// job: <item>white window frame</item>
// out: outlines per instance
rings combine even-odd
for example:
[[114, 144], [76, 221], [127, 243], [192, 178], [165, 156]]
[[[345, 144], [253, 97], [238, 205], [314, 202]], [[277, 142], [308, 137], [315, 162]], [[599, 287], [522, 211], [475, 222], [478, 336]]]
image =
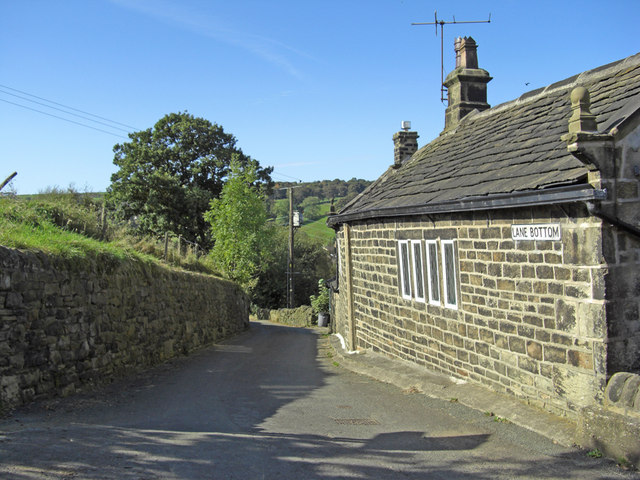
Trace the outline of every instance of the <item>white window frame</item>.
[[[425, 294], [424, 261], [424, 256], [422, 250], [422, 240], [413, 240], [410, 242], [411, 248], [413, 280], [413, 291], [416, 301], [425, 303]], [[420, 277], [422, 280], [422, 288], [419, 288], [418, 281]], [[417, 248], [418, 255], [416, 255], [416, 246]], [[417, 264], [419, 259], [419, 265]]]
[[[410, 242], [407, 240], [398, 240], [398, 265], [400, 276], [400, 287], [402, 298], [407, 299], [412, 299], [411, 269], [411, 253]], [[402, 247], [406, 248], [406, 263], [405, 260], [405, 252]], [[408, 295], [406, 292], [408, 290]]]
[[[440, 259], [438, 255], [438, 244], [436, 240], [425, 240], [426, 250], [427, 278], [429, 304], [440, 306], [441, 304], [440, 277], [439, 272], [439, 267]], [[434, 262], [431, 261], [431, 251], [430, 246], [435, 247]], [[435, 275], [432, 271], [432, 262], [435, 266]], [[436, 284], [431, 280], [435, 279], [435, 283]]]
[[[445, 307], [457, 310], [459, 302], [457, 288], [457, 272], [456, 263], [455, 240], [441, 240], [442, 261], [443, 281], [443, 300]], [[451, 266], [453, 281], [453, 296], [455, 299], [455, 303], [451, 303], [448, 301], [449, 297], [449, 280], [447, 272], [447, 255], [446, 253], [448, 244], [451, 246]]]

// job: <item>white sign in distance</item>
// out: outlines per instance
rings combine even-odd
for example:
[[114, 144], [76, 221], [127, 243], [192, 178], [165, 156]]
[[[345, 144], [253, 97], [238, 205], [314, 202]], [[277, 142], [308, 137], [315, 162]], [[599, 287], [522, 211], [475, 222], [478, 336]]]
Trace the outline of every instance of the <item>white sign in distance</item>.
[[561, 228], [560, 224], [531, 224], [527, 225], [511, 225], [511, 234], [513, 240], [550, 240], [554, 241], [561, 240]]
[[303, 221], [303, 216], [301, 212], [299, 211], [293, 211], [293, 226], [295, 227], [299, 227], [302, 225]]

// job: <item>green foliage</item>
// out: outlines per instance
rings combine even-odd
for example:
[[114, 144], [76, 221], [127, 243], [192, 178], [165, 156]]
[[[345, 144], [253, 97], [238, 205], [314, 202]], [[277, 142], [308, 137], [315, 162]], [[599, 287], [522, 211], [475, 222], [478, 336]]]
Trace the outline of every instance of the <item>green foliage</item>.
[[252, 167], [256, 174], [256, 180], [267, 187], [271, 185], [270, 168], [262, 169], [258, 162], [245, 155], [236, 146], [236, 140], [234, 136], [225, 132], [222, 127], [205, 119], [196, 117], [185, 112], [168, 114], [157, 122], [153, 128], [129, 134], [130, 141], [114, 146], [114, 163], [119, 169], [111, 178], [112, 183], [107, 194], [108, 201], [117, 211], [119, 218], [132, 222], [139, 233], [159, 236], [168, 231], [207, 248], [211, 245], [208, 224], [203, 217], [212, 199], [219, 197], [230, 170], [230, 165], [233, 155], [244, 168]]
[[320, 205], [322, 203], [321, 199], [315, 196], [310, 196], [305, 198], [300, 204], [300, 208], [304, 211], [304, 221], [314, 221], [318, 219], [323, 216], [323, 210]]
[[[338, 180], [326, 180], [299, 184], [290, 182], [278, 183], [271, 197], [267, 202], [269, 215], [277, 225], [288, 226], [289, 204], [286, 188], [291, 186], [296, 187], [293, 191], [294, 209], [302, 209], [304, 222], [301, 229], [312, 237], [322, 239], [325, 245], [332, 244], [335, 237], [334, 231], [326, 226], [326, 218], [330, 213], [332, 203], [336, 211], [348, 201], [365, 189], [371, 182], [354, 178], [348, 181]], [[342, 197], [348, 196], [347, 201]]]
[[274, 201], [271, 207], [271, 216], [275, 217], [278, 224], [283, 226], [288, 225], [289, 217], [289, 201], [286, 199], [280, 199]]
[[263, 262], [272, 245], [272, 229], [267, 223], [267, 214], [263, 196], [255, 185], [257, 177], [256, 170], [251, 166], [244, 168], [235, 158], [231, 164], [231, 173], [227, 182], [224, 186], [219, 199], [213, 199], [210, 204], [210, 210], [203, 215], [210, 224], [214, 245], [209, 254], [217, 266], [231, 279], [250, 289], [254, 287]]
[[[0, 244], [12, 248], [41, 251], [69, 259], [98, 258], [106, 261], [110, 259], [120, 260], [131, 257], [146, 258], [129, 249], [120, 248], [110, 243], [106, 243], [84, 235], [85, 231], [79, 231], [75, 226], [79, 219], [91, 220], [91, 209], [83, 214], [81, 208], [74, 204], [70, 197], [60, 197], [59, 204], [50, 199], [22, 200], [18, 198], [0, 198]], [[87, 224], [89, 233], [96, 225]]]
[[586, 455], [591, 458], [602, 458], [603, 454], [602, 453], [599, 449], [595, 448], [597, 449], [590, 450]]
[[[332, 262], [322, 240], [311, 238], [299, 229], [294, 235], [294, 268], [296, 273], [294, 279], [294, 305], [307, 305], [311, 295], [316, 293], [319, 278], [329, 278], [332, 274]], [[287, 292], [287, 276], [289, 235], [287, 227], [276, 227], [275, 236], [270, 255], [264, 259], [264, 267], [259, 273], [256, 285], [252, 292], [252, 301], [257, 305], [264, 308], [278, 309], [286, 306]]]
[[310, 223], [306, 223], [301, 227], [301, 231], [308, 235], [308, 236], [317, 240], [324, 245], [329, 245], [333, 243], [335, 238], [335, 231], [327, 226], [326, 221], [326, 216], [325, 216], [315, 221]]
[[360, 193], [372, 182], [360, 179], [353, 178], [347, 181], [338, 179], [330, 180], [324, 180], [304, 183], [284, 182], [280, 182], [276, 185], [275, 198], [285, 198], [287, 194], [286, 190], [279, 190], [276, 188], [282, 188], [292, 186], [297, 188], [294, 190], [296, 198], [302, 199], [312, 196], [327, 200], [334, 198], [343, 197], [353, 193]]
[[[155, 261], [164, 257], [164, 244], [155, 238], [130, 235], [126, 229], [104, 222], [99, 197], [94, 194], [80, 194], [71, 189], [65, 192], [57, 189], [52, 189], [43, 194], [26, 197], [0, 197], [0, 244], [13, 248], [42, 251], [60, 257], [70, 259], [95, 258], [107, 263], [133, 257], [147, 261]], [[215, 267], [204, 257], [197, 258], [193, 253], [176, 254], [175, 250], [169, 249], [168, 263], [181, 268], [216, 275]]]
[[107, 229], [107, 219], [102, 217], [102, 200], [94, 194], [80, 193], [70, 186], [66, 191], [55, 188], [48, 189], [43, 193], [27, 197], [15, 197], [12, 202], [9, 198], [4, 204], [3, 214], [7, 218], [11, 218], [16, 221], [37, 225], [42, 222], [46, 222], [68, 231], [79, 233], [88, 237], [99, 239], [105, 238], [110, 233]]
[[629, 470], [634, 468], [634, 466], [625, 456], [621, 456], [617, 458], [617, 465], [621, 468], [625, 470]]
[[311, 306], [315, 314], [324, 313], [328, 313], [330, 305], [330, 295], [329, 288], [325, 284], [325, 280], [321, 278], [318, 282], [318, 295], [310, 295], [310, 300]]

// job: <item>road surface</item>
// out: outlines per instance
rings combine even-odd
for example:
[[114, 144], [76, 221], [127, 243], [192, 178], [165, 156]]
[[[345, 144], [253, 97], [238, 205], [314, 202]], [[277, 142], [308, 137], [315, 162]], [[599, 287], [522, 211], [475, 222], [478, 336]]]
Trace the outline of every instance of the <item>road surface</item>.
[[635, 473], [623, 471], [606, 459], [592, 459], [576, 449], [559, 446], [536, 434], [454, 402], [432, 399], [411, 390], [405, 391], [351, 372], [338, 365], [327, 340], [318, 330], [292, 328], [266, 323], [252, 323], [251, 330], [222, 344], [163, 365], [151, 371], [91, 393], [34, 404], [0, 421], [0, 478], [23, 480], [52, 479], [441, 479], [555, 478], [596, 479], [639, 478]]

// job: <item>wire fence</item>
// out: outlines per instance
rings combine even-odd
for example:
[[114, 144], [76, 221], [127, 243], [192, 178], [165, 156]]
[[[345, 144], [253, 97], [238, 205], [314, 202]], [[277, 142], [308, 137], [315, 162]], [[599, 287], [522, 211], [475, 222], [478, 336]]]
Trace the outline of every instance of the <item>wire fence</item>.
[[176, 258], [174, 257], [184, 258], [193, 255], [198, 258], [206, 253], [205, 249], [196, 242], [192, 242], [184, 238], [180, 235], [176, 236], [168, 232], [165, 232], [163, 246], [164, 253], [163, 258], [166, 260], [171, 260]]

